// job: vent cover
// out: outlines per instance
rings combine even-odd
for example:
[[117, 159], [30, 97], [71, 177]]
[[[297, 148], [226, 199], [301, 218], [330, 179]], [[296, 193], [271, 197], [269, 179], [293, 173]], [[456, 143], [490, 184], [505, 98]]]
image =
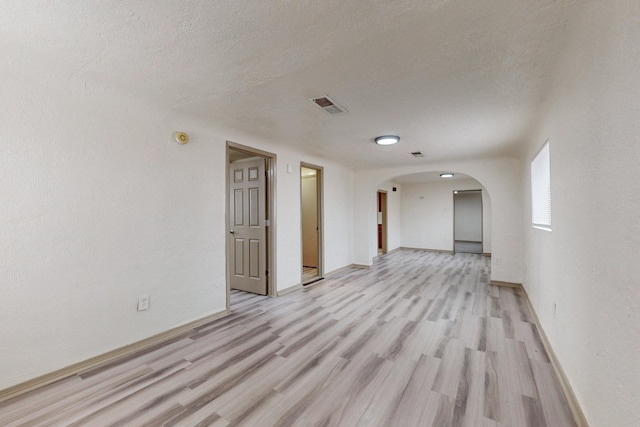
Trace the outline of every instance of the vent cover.
[[345, 108], [339, 105], [329, 97], [327, 95], [315, 98], [310, 98], [310, 102], [311, 101], [322, 109], [326, 112], [331, 115], [336, 115], [341, 114], [347, 112]]
[[411, 156], [412, 154], [413, 156], [418, 158], [423, 157], [424, 157], [424, 154], [422, 152], [418, 151], [414, 152], [411, 152]]

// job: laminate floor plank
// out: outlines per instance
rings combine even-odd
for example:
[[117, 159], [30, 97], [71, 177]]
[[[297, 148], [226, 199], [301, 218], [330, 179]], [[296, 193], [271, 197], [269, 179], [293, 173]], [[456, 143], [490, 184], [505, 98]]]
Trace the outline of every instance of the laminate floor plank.
[[85, 405], [93, 399], [110, 395], [114, 389], [135, 381], [152, 371], [147, 366], [143, 365], [135, 369], [128, 371], [120, 372], [114, 377], [104, 381], [93, 384], [72, 394], [61, 392], [61, 398], [49, 401], [47, 405], [43, 406], [39, 410], [24, 412], [21, 414], [14, 414], [13, 423], [8, 420], [3, 420], [5, 412], [0, 413], [0, 425], [15, 426], [26, 426], [46, 424], [53, 424], [59, 417], [61, 413], [72, 412], [78, 414]]
[[355, 425], [359, 417], [368, 405], [374, 393], [388, 373], [393, 363], [385, 360], [372, 353], [360, 353], [346, 364], [342, 375], [329, 387], [324, 388], [309, 405], [302, 414], [305, 419], [319, 425], [338, 426], [341, 421], [347, 425]]
[[548, 363], [550, 362], [536, 328], [534, 324], [518, 321], [515, 325], [515, 335], [518, 340], [522, 341], [525, 346], [528, 356], [532, 360], [536, 360]]
[[348, 268], [327, 277], [322, 281], [275, 298], [231, 291], [232, 312], [229, 316], [204, 324], [166, 342], [0, 403], [0, 426], [210, 426], [303, 427], [316, 426], [402, 427], [457, 426], [489, 427], [574, 426], [574, 421], [523, 295], [518, 289], [490, 287], [490, 258], [472, 254], [452, 254], [406, 249], [380, 256], [371, 269]]
[[454, 425], [459, 425], [467, 427], [475, 427], [478, 421], [483, 418], [484, 408], [485, 375], [486, 353], [466, 348], [463, 368], [456, 398], [456, 406], [454, 410]]
[[519, 377], [518, 386], [518, 390], [522, 395], [537, 399], [538, 396], [535, 382], [531, 368], [531, 365], [525, 345], [522, 341], [508, 340], [507, 338], [506, 343], [506, 352], [509, 365], [512, 375], [516, 375]]
[[565, 397], [561, 390], [559, 382], [551, 365], [543, 362], [532, 361], [531, 366], [539, 392], [541, 406], [547, 425], [552, 426], [559, 425], [575, 427], [576, 426]]
[[505, 342], [505, 334], [504, 329], [503, 322], [501, 318], [491, 317], [487, 317], [487, 342], [486, 346], [488, 351], [492, 351], [498, 353], [502, 353], [506, 351]]
[[105, 426], [110, 425], [124, 426], [131, 425], [138, 425], [144, 423], [138, 419], [146, 416], [153, 417], [168, 412], [175, 404], [168, 399], [176, 397], [185, 391], [183, 386], [177, 385], [170, 387], [159, 382], [136, 390], [125, 390], [105, 400], [92, 401], [81, 409], [61, 414], [59, 425], [73, 427], [93, 425]]
[[303, 425], [313, 425], [304, 416], [310, 406], [316, 401], [331, 398], [330, 394], [324, 392], [328, 389], [332, 389], [336, 381], [342, 376], [350, 363], [350, 361], [337, 357], [330, 357], [320, 363], [313, 372], [301, 378], [282, 391], [283, 400], [281, 405], [277, 411], [272, 408], [264, 408], [264, 414], [261, 419], [273, 419], [274, 423], [264, 425], [283, 426], [290, 426], [299, 425], [303, 421]]
[[444, 395], [455, 398], [458, 392], [459, 382], [464, 362], [465, 348], [463, 344], [458, 339], [449, 339], [442, 356], [442, 363], [434, 384], [433, 390]]
[[74, 375], [52, 384], [40, 388], [19, 396], [7, 401], [0, 403], [0, 416], [6, 424], [24, 417], [24, 414], [29, 414], [35, 412], [73, 396], [77, 396], [80, 392], [86, 389], [86, 384], [76, 375]]
[[483, 417], [496, 421], [503, 419], [501, 406], [500, 390], [498, 380], [498, 362], [497, 353], [492, 351], [487, 351], [485, 359], [485, 370], [484, 393], [483, 397], [484, 401], [484, 406]]
[[497, 354], [497, 382], [499, 391], [500, 403], [500, 412], [501, 418], [498, 420], [508, 426], [517, 427], [526, 427], [526, 421], [522, 398], [520, 391], [519, 376], [514, 370], [515, 365], [510, 358], [506, 350]]
[[425, 410], [429, 405], [429, 397], [433, 394], [431, 390], [441, 362], [440, 359], [422, 356], [415, 364], [410, 376], [406, 382], [401, 392], [393, 400], [389, 400], [388, 405], [390, 405], [388, 410], [378, 418], [381, 426], [399, 425], [416, 426], [422, 424], [427, 425], [424, 415]]
[[393, 363], [387, 377], [384, 380], [384, 387], [381, 387], [376, 390], [365, 411], [360, 416], [356, 425], [357, 427], [380, 426], [385, 426], [384, 421], [388, 414], [397, 413], [398, 407], [404, 391], [417, 367], [417, 363], [410, 360], [402, 360], [401, 363]]

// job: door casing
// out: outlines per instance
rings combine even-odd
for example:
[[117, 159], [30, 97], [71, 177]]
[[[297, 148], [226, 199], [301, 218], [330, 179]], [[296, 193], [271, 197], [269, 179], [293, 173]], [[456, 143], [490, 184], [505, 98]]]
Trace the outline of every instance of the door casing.
[[276, 244], [275, 246], [276, 225], [276, 155], [272, 153], [229, 141], [228, 140], [226, 145], [225, 214], [225, 247], [226, 269], [226, 307], [228, 312], [231, 311], [230, 301], [231, 285], [230, 280], [232, 256], [230, 252], [230, 205], [230, 169], [231, 159], [230, 152], [237, 151], [250, 155], [261, 157], [265, 159], [265, 169], [266, 173], [265, 182], [265, 188], [266, 218], [267, 222], [266, 231], [266, 264], [268, 272], [266, 279], [267, 279], [267, 296], [276, 296], [277, 285]]
[[483, 193], [481, 189], [473, 189], [471, 190], [456, 190], [452, 193], [453, 209], [453, 219], [452, 223], [453, 239], [453, 244], [452, 253], [456, 253], [455, 249], [456, 245], [456, 195], [460, 193], [478, 193], [480, 196], [480, 232], [481, 238], [479, 243], [480, 243], [482, 247], [481, 254], [484, 253], [484, 208], [483, 206], [484, 202], [482, 197]]
[[[300, 170], [303, 168], [313, 169], [317, 171], [316, 179], [317, 201], [317, 208], [318, 214], [317, 218], [318, 236], [317, 240], [318, 250], [318, 274], [314, 281], [323, 277], [324, 273], [323, 228], [323, 218], [324, 214], [323, 205], [323, 182], [324, 174], [323, 167], [304, 162], [300, 162]], [[300, 244], [301, 252], [300, 265], [303, 266], [303, 240], [302, 219], [301, 222], [300, 237], [301, 235]], [[302, 210], [302, 176], [300, 180], [301, 184], [301, 212]], [[302, 278], [302, 268], [301, 270], [301, 280]]]
[[379, 240], [378, 243], [378, 249], [382, 254], [386, 254], [388, 251], [388, 232], [387, 228], [388, 224], [387, 219], [388, 214], [387, 203], [387, 197], [388, 193], [384, 190], [378, 190], [376, 196], [376, 203], [381, 214], [382, 218], [381, 224], [377, 224], [377, 226], [380, 225], [380, 236], [377, 229], [376, 234]]

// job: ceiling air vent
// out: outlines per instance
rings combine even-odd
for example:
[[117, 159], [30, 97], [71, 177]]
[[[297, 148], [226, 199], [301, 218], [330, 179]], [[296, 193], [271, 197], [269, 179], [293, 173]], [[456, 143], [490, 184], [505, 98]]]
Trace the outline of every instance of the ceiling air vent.
[[424, 154], [422, 152], [418, 151], [414, 152], [411, 152], [411, 156], [412, 155], [417, 158], [424, 157]]
[[337, 115], [348, 111], [345, 108], [337, 104], [337, 103], [327, 96], [320, 96], [322, 97], [312, 98], [309, 100], [321, 108], [326, 112], [331, 115]]

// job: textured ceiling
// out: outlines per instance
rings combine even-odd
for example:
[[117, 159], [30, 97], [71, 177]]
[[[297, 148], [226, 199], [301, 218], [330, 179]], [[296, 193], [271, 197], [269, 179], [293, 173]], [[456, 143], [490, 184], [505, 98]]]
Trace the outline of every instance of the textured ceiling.
[[[70, 75], [122, 90], [130, 96], [142, 97], [167, 109], [258, 137], [291, 145], [310, 153], [331, 158], [355, 168], [400, 165], [511, 153], [528, 135], [552, 77], [566, 25], [574, 12], [575, 0], [442, 0], [354, 1], [334, 0], [256, 1], [252, 0], [150, 1], [75, 0], [42, 2], [1, 0], [0, 35], [3, 41], [64, 62]], [[329, 116], [307, 99], [327, 94], [349, 110], [344, 115]], [[394, 147], [376, 147], [372, 138], [382, 134], [398, 134], [403, 139]], [[409, 152], [422, 151], [426, 157], [415, 159]]]

